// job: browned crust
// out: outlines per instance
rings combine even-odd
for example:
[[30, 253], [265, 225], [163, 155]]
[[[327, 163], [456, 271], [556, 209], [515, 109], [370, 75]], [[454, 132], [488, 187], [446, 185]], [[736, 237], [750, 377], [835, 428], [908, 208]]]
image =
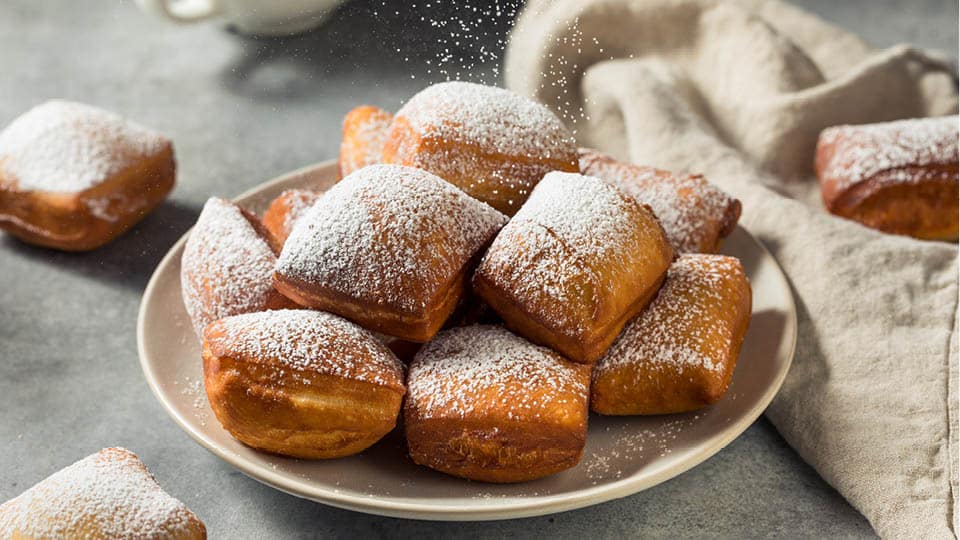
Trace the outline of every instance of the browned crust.
[[626, 322], [641, 311], [650, 301], [663, 283], [665, 272], [649, 287], [640, 293], [627, 310], [605, 324], [597, 324], [585, 334], [577, 336], [560, 331], [524, 307], [513, 297], [492, 283], [486, 276], [479, 272], [474, 275], [473, 282], [474, 291], [490, 305], [503, 319], [507, 328], [535, 343], [548, 347], [562, 354], [568, 359], [582, 363], [591, 364], [600, 359], [619, 334]]
[[[581, 457], [587, 437], [589, 402], [586, 390], [590, 381], [591, 366], [572, 363], [550, 352], [554, 361], [564, 364], [580, 382], [580, 391], [569, 391], [548, 399], [544, 393], [551, 390], [532, 387], [522, 380], [513, 379], [470, 395], [472, 412], [465, 414], [456, 410], [441, 409], [425, 414], [419, 403], [408, 397], [404, 410], [404, 428], [411, 457], [417, 463], [448, 474], [468, 479], [498, 483], [521, 482], [544, 477], [576, 466]], [[511, 396], [536, 406], [517, 412], [504, 399]]]
[[606, 415], [650, 415], [679, 413], [693, 411], [717, 402], [725, 395], [731, 381], [742, 344], [750, 323], [752, 307], [752, 291], [748, 280], [741, 270], [727, 277], [725, 285], [717, 290], [723, 294], [724, 304], [729, 307], [722, 312], [733, 324], [733, 333], [722, 349], [715, 351], [714, 361], [723, 365], [724, 369], [719, 374], [700, 368], [684, 367], [675, 371], [651, 369], [632, 364], [596, 372], [591, 385], [591, 411]]
[[464, 421], [448, 419], [419, 419], [408, 407], [405, 419], [405, 431], [411, 458], [418, 464], [458, 477], [493, 483], [510, 483], [528, 481], [557, 473], [575, 466], [580, 462], [586, 439], [586, 414], [581, 428], [572, 429], [531, 422], [493, 423], [478, 419]]
[[300, 305], [337, 314], [353, 321], [368, 329], [416, 343], [423, 343], [430, 340], [440, 329], [457, 306], [466, 286], [467, 267], [464, 267], [435, 297], [427, 306], [414, 312], [406, 312], [376, 303], [364, 301], [320, 285], [311, 284], [290, 276], [274, 273], [273, 280], [275, 288], [288, 298]]
[[[580, 172], [575, 148], [558, 148], [544, 151], [549, 157], [508, 154], [475, 141], [453, 141], [442, 139], [421, 137], [404, 116], [396, 116], [393, 122], [383, 150], [383, 162], [420, 168], [433, 173], [461, 189], [471, 196], [488, 204], [506, 215], [511, 216], [517, 212], [532, 190], [548, 171]], [[499, 176], [509, 181], [495, 181]]]
[[[176, 164], [172, 144], [167, 143], [163, 150], [134, 164], [86, 191], [75, 193], [62, 193], [22, 190], [0, 185], [0, 227], [27, 243], [67, 251], [89, 251], [107, 244], [144, 218], [164, 200], [173, 188], [176, 176]], [[111, 221], [93, 213], [87, 204], [97, 204], [97, 201], [108, 201], [103, 210], [117, 217]]]
[[722, 240], [733, 232], [737, 225], [742, 214], [742, 203], [737, 199], [733, 198], [727, 206], [724, 212], [723, 218], [720, 224], [719, 235], [715, 246], [713, 252], [717, 251]]
[[[824, 198], [824, 204], [831, 213], [887, 233], [910, 236], [918, 239], [952, 241], [957, 241], [960, 222], [958, 218], [958, 199], [960, 192], [956, 164], [952, 170], [945, 166], [931, 167], [911, 167], [885, 171], [854, 185], [829, 199]], [[900, 178], [907, 175], [912, 179], [908, 182], [891, 182], [890, 178]]]
[[254, 359], [217, 355], [205, 339], [203, 351], [204, 379], [206, 391], [212, 410], [224, 429], [241, 442], [256, 449], [287, 456], [308, 459], [330, 459], [355, 454], [371, 446], [394, 428], [401, 406], [404, 390], [321, 373], [312, 370], [298, 371], [292, 370], [269, 358]]
[[914, 164], [886, 169], [857, 182], [849, 182], [849, 178], [827, 175], [835, 160], [842, 158], [846, 150], [845, 137], [837, 136], [833, 142], [828, 142], [821, 136], [817, 146], [814, 167], [821, 186], [821, 197], [825, 207], [830, 213], [887, 233], [910, 236], [918, 239], [958, 241], [958, 185], [960, 181], [957, 161], [924, 165]]

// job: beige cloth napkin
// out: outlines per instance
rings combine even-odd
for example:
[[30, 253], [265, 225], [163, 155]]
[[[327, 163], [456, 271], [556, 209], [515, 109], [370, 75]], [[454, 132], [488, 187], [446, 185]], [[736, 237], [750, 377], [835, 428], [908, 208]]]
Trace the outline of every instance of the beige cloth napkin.
[[506, 62], [507, 86], [552, 106], [574, 126], [582, 143], [604, 149], [623, 159], [679, 171], [701, 172], [744, 202], [743, 224], [772, 251], [791, 281], [798, 305], [799, 341], [793, 368], [766, 415], [801, 456], [868, 518], [879, 535], [892, 538], [950, 538], [956, 536], [957, 450], [957, 246], [884, 235], [823, 213], [811, 168], [817, 135], [825, 126], [954, 113], [957, 108], [956, 86], [947, 66], [931, 54], [904, 46], [876, 51], [854, 36], [792, 6], [777, 1], [645, 0], [531, 0], [513, 32]]

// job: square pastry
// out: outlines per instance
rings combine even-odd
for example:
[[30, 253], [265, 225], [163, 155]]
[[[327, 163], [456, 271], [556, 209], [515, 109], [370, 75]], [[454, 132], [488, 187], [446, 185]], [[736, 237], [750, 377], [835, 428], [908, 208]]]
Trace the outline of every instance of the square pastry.
[[673, 257], [673, 251], [662, 228], [650, 209], [608, 183], [596, 178], [568, 173], [553, 172], [546, 175], [533, 192], [527, 202], [498, 235], [482, 260], [473, 278], [474, 289], [504, 320], [510, 329], [538, 344], [549, 346], [574, 361], [591, 363], [600, 358], [615, 338], [626, 321], [642, 309], [657, 290]]
[[490, 482], [517, 482], [535, 479], [573, 467], [579, 462], [586, 440], [588, 410], [589, 366], [571, 362], [550, 350], [533, 344], [499, 326], [481, 325], [455, 328], [442, 332], [420, 350], [409, 368], [407, 397], [404, 410], [405, 428], [410, 455], [416, 463], [459, 477]]
[[836, 215], [891, 234], [906, 235], [921, 239], [957, 242], [960, 226], [960, 177], [958, 163], [958, 115], [941, 117], [913, 119], [872, 124], [835, 126], [824, 130], [819, 136], [815, 160], [815, 170], [820, 182], [822, 199], [826, 209]]
[[228, 317], [211, 323], [205, 330], [202, 351], [205, 389], [216, 418], [231, 435], [251, 447], [283, 455], [308, 459], [327, 459], [355, 454], [369, 447], [395, 427], [404, 394], [403, 366], [390, 350], [371, 333], [344, 319], [325, 312], [301, 309], [265, 311]]
[[507, 220], [503, 214], [467, 195], [452, 185], [426, 171], [395, 165], [376, 165], [361, 169], [345, 178], [324, 194], [296, 224], [283, 247], [274, 275], [274, 284], [279, 291], [299, 304], [336, 313], [372, 330], [416, 342], [426, 342], [437, 332], [453, 311], [463, 294], [475, 258]]
[[595, 366], [591, 391], [591, 407], [595, 412], [612, 415], [664, 414], [691, 411], [713, 403], [722, 398], [730, 383], [741, 346], [751, 318], [752, 298], [750, 285], [739, 260], [729, 256], [688, 254], [678, 258], [670, 268], [664, 286], [645, 311], [630, 321], [608, 352]]
[[679, 174], [651, 167], [619, 162], [611, 156], [590, 149], [580, 149], [580, 166], [582, 174], [593, 176], [611, 183], [650, 207], [660, 221], [671, 244], [678, 253], [713, 253], [718, 250], [723, 239], [735, 230], [741, 211], [741, 203], [712, 184], [701, 175]]
[[542, 104], [504, 89], [457, 81], [434, 84], [416, 94], [396, 113], [383, 146], [382, 162], [416, 167], [428, 170], [460, 188], [470, 195], [511, 216], [520, 208], [536, 184], [550, 171], [578, 172], [577, 149], [574, 137], [561, 120], [548, 108]]
[[181, 292], [185, 307], [198, 337], [202, 338], [204, 328], [216, 320], [239, 314], [295, 307], [294, 303], [273, 288], [272, 275], [277, 258], [275, 251], [271, 247], [271, 236], [255, 216], [232, 202], [212, 196], [205, 204], [186, 241], [181, 259]]
[[164, 200], [174, 185], [176, 165], [171, 141], [160, 134], [109, 112], [83, 104], [53, 100], [35, 107], [16, 119], [0, 133], [0, 228], [28, 243], [69, 251], [90, 250], [107, 243], [137, 223]]
[[123, 448], [105, 448], [49, 476], [18, 496], [0, 505], [0, 539], [130, 539], [207, 540], [205, 524], [180, 501], [165, 492], [138, 456]]

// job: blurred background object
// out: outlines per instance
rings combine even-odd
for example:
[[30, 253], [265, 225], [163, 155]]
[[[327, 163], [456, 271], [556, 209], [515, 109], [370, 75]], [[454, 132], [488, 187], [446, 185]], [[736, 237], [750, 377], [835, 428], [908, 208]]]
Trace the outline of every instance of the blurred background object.
[[136, 0], [141, 9], [177, 23], [190, 23], [211, 20], [226, 21], [241, 32], [256, 35], [287, 35], [299, 33], [314, 28], [322, 23], [325, 19], [342, 0]]

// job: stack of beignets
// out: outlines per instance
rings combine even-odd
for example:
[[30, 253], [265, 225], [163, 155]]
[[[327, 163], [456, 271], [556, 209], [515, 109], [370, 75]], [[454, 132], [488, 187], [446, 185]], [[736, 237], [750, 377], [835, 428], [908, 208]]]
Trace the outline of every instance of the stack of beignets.
[[[692, 410], [719, 400], [728, 387], [751, 312], [749, 284], [736, 258], [675, 253], [713, 251], [736, 224], [741, 205], [701, 178], [623, 164], [591, 150], [580, 155], [564, 125], [543, 106], [505, 91], [466, 83], [443, 83], [418, 93], [394, 116], [374, 107], [357, 107], [345, 118], [339, 165], [343, 178], [325, 193], [288, 189], [273, 201], [260, 222], [222, 200], [213, 205], [231, 220], [201, 217], [184, 253], [183, 296], [204, 325], [203, 356], [207, 394], [218, 421], [237, 439], [254, 448], [300, 458], [333, 458], [363, 451], [394, 427], [401, 408], [409, 454], [414, 462], [461, 478], [500, 483], [532, 480], [577, 466], [585, 446], [590, 408], [602, 414], [659, 414]], [[197, 292], [255, 288], [258, 301], [230, 311]], [[229, 238], [219, 224], [243, 238], [210, 265], [221, 240], [206, 238], [210, 233]], [[271, 311], [265, 299], [269, 290], [283, 295], [303, 309]], [[403, 367], [391, 350], [412, 362], [404, 382]], [[237, 257], [241, 245], [253, 256]]]
[[106, 244], [140, 221], [164, 200], [174, 186], [176, 165], [171, 141], [159, 133], [129, 121], [117, 115], [88, 105], [58, 100], [52, 100], [33, 108], [19, 117], [0, 133], [0, 228], [28, 243], [69, 251], [87, 251]]

